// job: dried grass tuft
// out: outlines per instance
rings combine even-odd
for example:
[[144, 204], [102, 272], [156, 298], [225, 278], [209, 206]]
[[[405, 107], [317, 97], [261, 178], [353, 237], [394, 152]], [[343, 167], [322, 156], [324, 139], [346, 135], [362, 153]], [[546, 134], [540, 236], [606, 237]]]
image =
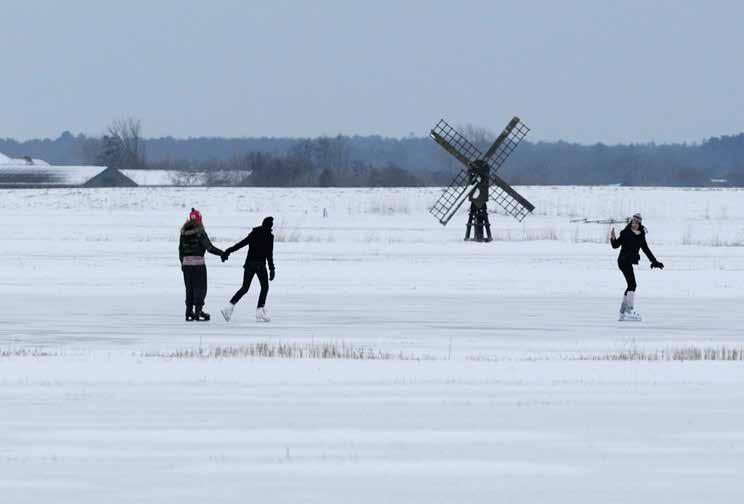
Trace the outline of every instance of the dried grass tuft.
[[580, 356], [575, 359], [580, 360], [609, 361], [744, 361], [744, 347], [731, 347], [721, 346], [719, 347], [670, 347], [663, 349], [652, 351], [647, 351], [635, 348], [606, 354], [584, 356]]
[[60, 356], [59, 353], [36, 348], [8, 348], [4, 349], [0, 349], [0, 358], [27, 357], [53, 357]]
[[250, 344], [235, 346], [218, 346], [207, 348], [193, 348], [181, 349], [170, 352], [146, 353], [142, 357], [152, 357], [170, 359], [229, 359], [252, 358], [305, 359], [334, 359], [357, 360], [403, 360], [407, 361], [424, 360], [429, 360], [433, 358], [410, 355], [402, 352], [394, 353], [368, 347], [359, 347], [346, 344], [333, 342], [308, 344], [259, 342]]

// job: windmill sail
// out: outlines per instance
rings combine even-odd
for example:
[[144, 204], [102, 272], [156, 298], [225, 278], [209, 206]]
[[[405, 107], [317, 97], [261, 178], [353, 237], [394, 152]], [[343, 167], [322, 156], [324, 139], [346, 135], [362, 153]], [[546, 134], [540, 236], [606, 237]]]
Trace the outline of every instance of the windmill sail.
[[506, 213], [514, 217], [520, 222], [530, 213], [534, 210], [535, 207], [502, 179], [497, 175], [492, 173], [490, 177], [489, 198], [494, 201], [506, 211]]
[[430, 136], [448, 152], [461, 162], [468, 169], [471, 163], [483, 157], [479, 149], [442, 119], [437, 124], [431, 131]]
[[524, 138], [530, 130], [516, 115], [507, 125], [502, 133], [495, 140], [484, 156], [484, 160], [489, 161], [497, 171], [511, 153]]
[[452, 217], [478, 186], [472, 179], [467, 169], [462, 169], [456, 176], [437, 201], [430, 209], [430, 213], [436, 217], [442, 225], [446, 225]]
[[529, 128], [515, 115], [508, 124], [502, 133], [498, 136], [484, 156], [491, 166], [489, 177], [490, 181], [489, 197], [505, 210], [507, 214], [511, 215], [521, 222], [535, 207], [501, 178], [496, 173], [529, 132]]

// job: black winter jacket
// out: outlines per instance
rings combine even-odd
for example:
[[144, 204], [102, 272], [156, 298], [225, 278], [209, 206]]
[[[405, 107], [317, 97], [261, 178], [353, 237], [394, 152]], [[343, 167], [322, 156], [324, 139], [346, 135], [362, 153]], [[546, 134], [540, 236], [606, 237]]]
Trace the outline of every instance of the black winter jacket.
[[269, 228], [263, 226], [259, 226], [254, 228], [246, 238], [234, 245], [228, 248], [225, 252], [230, 254], [248, 245], [249, 247], [245, 263], [268, 263], [269, 270], [273, 271], [275, 268], [273, 260], [273, 251], [274, 237]]
[[621, 248], [618, 258], [618, 263], [623, 264], [638, 264], [640, 260], [639, 250], [642, 250], [652, 264], [657, 262], [646, 241], [646, 231], [645, 227], [641, 227], [641, 233], [636, 235], [628, 225], [621, 231], [619, 236], [611, 242], [613, 249]]
[[204, 256], [206, 251], [220, 256], [224, 253], [212, 244], [203, 226], [195, 220], [189, 220], [181, 227], [179, 246], [179, 259], [182, 263], [185, 256]]

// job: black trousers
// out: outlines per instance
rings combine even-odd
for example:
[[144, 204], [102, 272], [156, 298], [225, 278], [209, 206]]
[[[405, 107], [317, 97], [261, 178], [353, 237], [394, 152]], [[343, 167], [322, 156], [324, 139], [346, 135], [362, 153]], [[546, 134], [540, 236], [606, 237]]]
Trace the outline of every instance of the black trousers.
[[198, 265], [194, 266], [182, 266], [186, 295], [185, 303], [187, 307], [195, 306], [197, 310], [202, 308], [204, 304], [207, 291], [207, 270], [205, 265]]
[[618, 262], [618, 266], [625, 278], [627, 285], [626, 292], [625, 290], [626, 295], [629, 291], [635, 291], [637, 286], [634, 273], [633, 264], [629, 262]]
[[269, 282], [267, 270], [265, 264], [261, 263], [249, 263], [245, 263], [244, 270], [243, 284], [230, 301], [231, 304], [237, 304], [240, 300], [248, 291], [254, 275], [258, 277], [261, 289], [258, 300], [257, 307], [259, 308], [264, 307], [269, 288]]

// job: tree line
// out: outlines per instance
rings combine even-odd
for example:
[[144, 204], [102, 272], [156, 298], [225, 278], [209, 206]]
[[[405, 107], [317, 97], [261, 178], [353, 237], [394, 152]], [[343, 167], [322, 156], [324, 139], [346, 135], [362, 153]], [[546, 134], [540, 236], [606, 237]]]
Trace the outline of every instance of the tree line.
[[[132, 169], [167, 169], [181, 171], [186, 178], [196, 172], [205, 172], [210, 185], [293, 186], [418, 186], [447, 184], [460, 168], [457, 162], [428, 137], [387, 138], [379, 136], [346, 136], [307, 138], [143, 138], [141, 123], [134, 119], [114, 121], [101, 136], [74, 135], [65, 131], [56, 139], [38, 139], [21, 142], [11, 139], [0, 139], [0, 151], [13, 157], [31, 156], [56, 164], [95, 164]], [[719, 185], [744, 186], [744, 134], [711, 138], [695, 144], [673, 144], [583, 145], [565, 142], [523, 142], [500, 172], [510, 183], [542, 185], [591, 185], [614, 184], [641, 186], [704, 186]], [[484, 151], [496, 135], [485, 129], [466, 125], [460, 130]]]

